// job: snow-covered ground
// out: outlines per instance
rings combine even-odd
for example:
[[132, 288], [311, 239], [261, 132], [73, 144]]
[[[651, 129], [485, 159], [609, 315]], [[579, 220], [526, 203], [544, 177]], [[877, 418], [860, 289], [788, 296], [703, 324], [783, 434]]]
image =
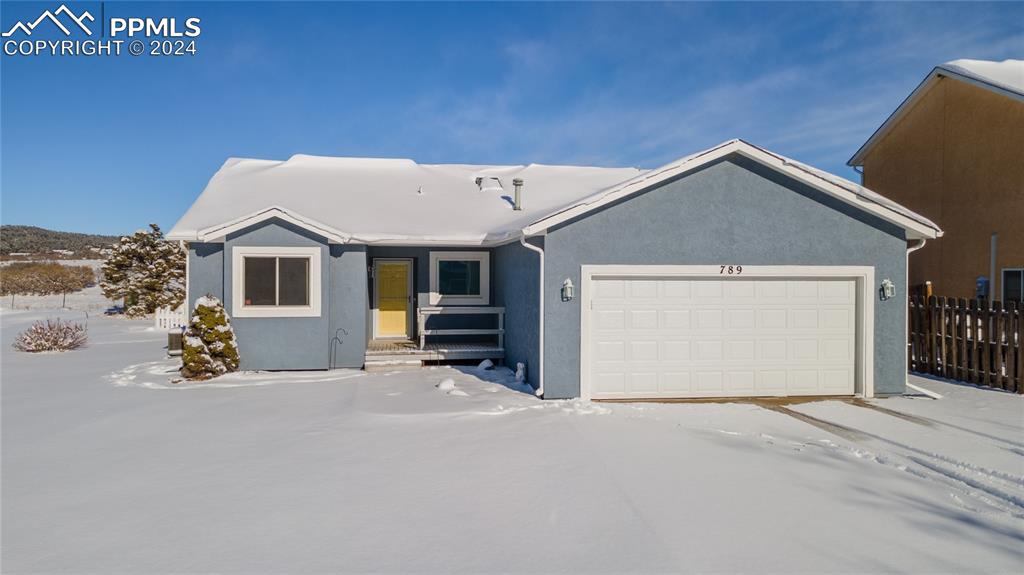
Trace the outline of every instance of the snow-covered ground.
[[48, 316], [79, 317], [81, 312], [14, 311], [2, 314], [2, 535], [4, 572], [188, 573], [203, 572], [746, 572], [1024, 572], [1024, 397], [917, 378], [914, 383], [946, 396], [939, 401], [919, 396], [862, 402], [651, 404], [591, 404], [573, 401], [541, 401], [517, 389], [507, 373], [488, 372], [482, 380], [469, 368], [374, 374], [352, 371], [233, 375], [202, 384], [174, 383], [173, 362], [162, 359], [164, 335], [149, 328], [150, 322], [90, 317], [90, 347], [70, 353], [34, 355], [15, 353], [9, 343], [30, 321]]

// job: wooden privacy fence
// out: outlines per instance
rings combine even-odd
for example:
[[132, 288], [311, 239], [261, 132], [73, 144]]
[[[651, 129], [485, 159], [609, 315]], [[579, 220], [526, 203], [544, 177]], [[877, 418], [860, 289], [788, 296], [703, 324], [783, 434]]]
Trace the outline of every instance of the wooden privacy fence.
[[1024, 323], [1020, 304], [1014, 302], [1002, 303], [960, 298], [910, 296], [909, 301], [909, 316], [908, 369], [913, 372], [924, 373], [1024, 394]]

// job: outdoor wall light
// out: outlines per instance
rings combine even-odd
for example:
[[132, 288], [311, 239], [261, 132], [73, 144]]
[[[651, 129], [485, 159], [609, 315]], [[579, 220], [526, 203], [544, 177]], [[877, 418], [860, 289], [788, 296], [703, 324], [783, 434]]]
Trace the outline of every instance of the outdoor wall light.
[[896, 287], [894, 283], [889, 279], [884, 279], [881, 284], [880, 293], [881, 299], [886, 300], [896, 296]]
[[563, 302], [571, 301], [574, 297], [574, 286], [570, 278], [564, 279], [561, 289], [561, 298]]

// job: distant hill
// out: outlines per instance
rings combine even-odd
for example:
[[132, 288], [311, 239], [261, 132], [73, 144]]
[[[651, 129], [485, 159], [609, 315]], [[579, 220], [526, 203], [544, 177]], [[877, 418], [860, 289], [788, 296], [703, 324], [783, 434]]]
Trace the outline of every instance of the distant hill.
[[54, 250], [66, 250], [84, 255], [91, 252], [90, 248], [109, 248], [119, 240], [119, 236], [98, 235], [57, 231], [31, 226], [9, 225], [1, 225], [0, 230], [0, 255], [7, 255], [13, 253], [50, 253]]

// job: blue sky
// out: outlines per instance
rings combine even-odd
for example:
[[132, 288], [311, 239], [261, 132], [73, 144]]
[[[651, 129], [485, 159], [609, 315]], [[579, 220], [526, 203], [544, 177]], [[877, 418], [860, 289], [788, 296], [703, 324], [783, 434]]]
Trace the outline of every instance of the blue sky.
[[[935, 64], [957, 58], [1002, 59], [1024, 55], [1024, 4], [821, 4], [817, 3], [551, 4], [105, 3], [106, 15], [200, 17], [202, 29], [196, 57], [3, 57], [0, 66], [0, 222], [97, 233], [126, 233], [154, 220], [168, 230], [228, 156], [284, 159], [296, 153], [411, 158], [421, 162], [590, 164], [652, 167], [736, 136], [853, 179], [845, 161]], [[1, 3], [0, 24], [4, 29], [61, 3]], [[98, 1], [67, 5], [99, 14]]]

